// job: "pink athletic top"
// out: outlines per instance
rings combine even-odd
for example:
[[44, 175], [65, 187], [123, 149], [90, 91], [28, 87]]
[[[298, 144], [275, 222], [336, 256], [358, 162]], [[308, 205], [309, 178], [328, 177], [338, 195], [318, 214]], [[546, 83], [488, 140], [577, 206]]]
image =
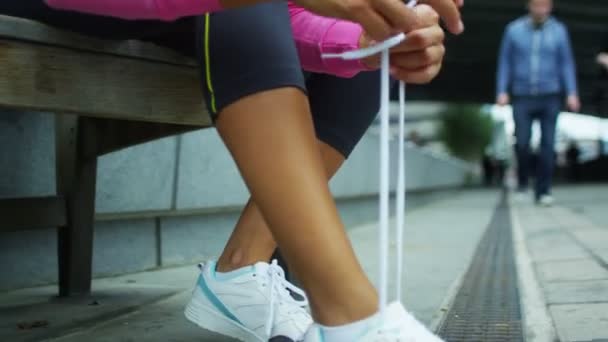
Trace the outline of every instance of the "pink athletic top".
[[[362, 29], [359, 25], [351, 22], [319, 16], [308, 11], [289, 1], [289, 10], [294, 38], [303, 68], [308, 71], [332, 74], [341, 77], [352, 77], [361, 71], [366, 70], [365, 66], [359, 61], [346, 61], [338, 59], [321, 59], [321, 53], [340, 53], [358, 48]], [[174, 20], [181, 17], [197, 15], [222, 10], [219, 0], [67, 0], [45, 0], [48, 5], [56, 9], [72, 10], [92, 14], [110, 16], [126, 19], [149, 19]]]
[[199, 15], [203, 13], [212, 12], [222, 9], [219, 0], [44, 0], [52, 8], [71, 10], [92, 14], [116, 17], [127, 19], [158, 19], [170, 21], [181, 17]]
[[367, 68], [358, 60], [326, 59], [321, 58], [321, 54], [328, 53], [341, 53], [359, 48], [359, 41], [363, 30], [361, 26], [352, 22], [325, 17], [314, 14], [289, 1], [289, 11], [294, 38], [303, 68], [308, 71], [330, 74], [345, 78], [354, 76]]

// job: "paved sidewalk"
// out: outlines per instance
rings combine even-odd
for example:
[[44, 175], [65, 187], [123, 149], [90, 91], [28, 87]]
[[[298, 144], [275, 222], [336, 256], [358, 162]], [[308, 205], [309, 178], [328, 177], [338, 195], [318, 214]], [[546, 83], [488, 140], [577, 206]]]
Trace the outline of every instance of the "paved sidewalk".
[[[500, 197], [500, 193], [492, 190], [480, 190], [463, 192], [438, 201], [406, 215], [404, 240], [405, 270], [402, 281], [404, 286], [401, 291], [406, 307], [414, 312], [420, 320], [434, 328], [447, 309], [447, 303], [459, 288], [462, 276], [467, 271], [480, 239], [488, 226]], [[356, 228], [349, 233], [364, 268], [372, 279], [377, 279], [378, 252], [377, 239], [377, 224], [372, 224]], [[394, 279], [389, 277], [389, 294], [393, 297], [396, 292]], [[396, 247], [393, 243], [390, 250], [391, 256], [395, 255]]]
[[[0, 340], [12, 341], [29, 340], [41, 340], [32, 338], [31, 331], [19, 331], [15, 326], [14, 307], [29, 311], [29, 317], [48, 321], [49, 326], [40, 328], [42, 333], [59, 322], [78, 322], [79, 317], [74, 317], [76, 308], [98, 311], [99, 319], [69, 326], [54, 340], [71, 342], [90, 341], [212, 341], [221, 342], [229, 340], [202, 330], [188, 323], [183, 316], [183, 308], [189, 297], [189, 293], [197, 275], [195, 267], [189, 266], [97, 280], [94, 284], [95, 293], [117, 293], [108, 290], [118, 291], [119, 295], [101, 298], [96, 306], [91, 307], [89, 302], [69, 306], [64, 303], [44, 304], [55, 290], [51, 287], [23, 290], [0, 296], [0, 321], [5, 321], [0, 326]], [[466, 270], [480, 238], [487, 226], [499, 197], [496, 191], [465, 191], [460, 193], [449, 193], [446, 197], [408, 212], [406, 216], [405, 250], [406, 264], [402, 293], [407, 306], [427, 325], [435, 325], [445, 312], [447, 301], [457, 288], [459, 278]], [[376, 278], [378, 253], [376, 224], [360, 224], [349, 227], [349, 234], [365, 269], [371, 277]], [[124, 297], [124, 293], [131, 293], [137, 298], [128, 310], [115, 310], [122, 304], [111, 300]], [[53, 314], [33, 315], [41, 305], [53, 310]], [[395, 294], [394, 282], [391, 278], [391, 293]], [[391, 254], [396, 250], [393, 244]]]
[[514, 204], [514, 212], [525, 236], [526, 243], [546, 307], [560, 341], [608, 341], [608, 186], [559, 187], [555, 192], [559, 205], [552, 208], [543, 208], [528, 204]]
[[[531, 204], [513, 203], [512, 212], [515, 222], [516, 242], [517, 258], [529, 265], [527, 274], [520, 268], [522, 302], [528, 327], [536, 325], [535, 319], [545, 317], [549, 334], [528, 335], [528, 341], [546, 342], [557, 340], [564, 342], [608, 341], [608, 186], [594, 186], [559, 187], [555, 192], [559, 205], [553, 208], [541, 208]], [[57, 290], [53, 286], [19, 290], [0, 295], [0, 341], [31, 341], [50, 340], [67, 342], [128, 341], [210, 341], [225, 342], [230, 340], [195, 327], [186, 321], [182, 312], [197, 275], [194, 265], [95, 280], [93, 297], [79, 300], [56, 300], [51, 297]], [[405, 251], [406, 265], [401, 292], [407, 307], [426, 324], [435, 328], [444, 315], [479, 242], [491, 218], [500, 195], [495, 191], [470, 190], [446, 195], [428, 204], [409, 211], [406, 216]], [[365, 270], [373, 279], [377, 279], [378, 251], [376, 222], [358, 222], [349, 226], [349, 235]], [[23, 322], [43, 321], [43, 327], [19, 329], [17, 324]], [[527, 296], [529, 284], [539, 289], [537, 298]], [[391, 296], [396, 295], [395, 282], [391, 277]], [[389, 252], [394, 255], [396, 247], [393, 243]]]

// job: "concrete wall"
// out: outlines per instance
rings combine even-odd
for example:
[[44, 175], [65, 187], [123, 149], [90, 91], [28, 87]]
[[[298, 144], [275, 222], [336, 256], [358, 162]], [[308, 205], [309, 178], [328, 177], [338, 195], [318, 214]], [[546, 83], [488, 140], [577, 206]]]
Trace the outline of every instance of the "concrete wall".
[[[210, 129], [164, 139], [134, 147], [102, 157], [99, 162], [96, 207], [99, 218], [95, 227], [94, 272], [96, 277], [137, 271], [156, 267], [188, 263], [217, 255], [238, 216], [238, 209], [249, 196], [235, 166], [214, 130]], [[0, 198], [51, 195], [55, 193], [53, 115], [34, 113], [29, 114], [1, 112], [0, 117]], [[0, 234], [0, 289], [13, 288], [48, 283], [56, 281], [56, 239], [54, 229]], [[346, 221], [354, 222], [375, 217], [374, 197], [378, 184], [378, 136], [371, 131], [363, 139], [352, 156], [331, 184], [332, 191], [340, 201]], [[407, 148], [407, 184], [409, 190], [425, 190], [463, 185], [469, 170], [468, 165], [445, 157], [436, 156], [414, 148]], [[396, 140], [390, 146], [396, 153]], [[182, 215], [193, 210], [198, 213], [190, 215]], [[124, 214], [135, 213], [127, 219]], [[348, 197], [361, 199], [347, 201]]]

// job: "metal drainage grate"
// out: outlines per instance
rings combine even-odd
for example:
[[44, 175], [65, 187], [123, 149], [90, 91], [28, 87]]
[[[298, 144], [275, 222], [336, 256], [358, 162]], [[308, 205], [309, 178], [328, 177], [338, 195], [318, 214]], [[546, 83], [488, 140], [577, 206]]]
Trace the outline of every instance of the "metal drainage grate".
[[444, 322], [439, 327], [439, 335], [449, 342], [467, 342], [524, 341], [522, 329], [521, 315], [516, 270], [511, 232], [511, 221], [505, 193], [496, 209], [494, 215], [486, 232], [481, 240], [468, 271], [449, 311]]

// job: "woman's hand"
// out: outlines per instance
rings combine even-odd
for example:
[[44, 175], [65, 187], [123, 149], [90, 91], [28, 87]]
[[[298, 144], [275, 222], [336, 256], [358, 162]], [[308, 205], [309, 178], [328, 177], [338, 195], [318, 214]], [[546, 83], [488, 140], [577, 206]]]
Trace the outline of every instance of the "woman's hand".
[[[296, 0], [295, 2], [301, 6], [320, 15], [349, 20], [360, 24], [372, 39], [379, 41], [387, 38], [396, 32], [409, 32], [420, 27], [420, 22], [425, 18], [417, 18], [420, 12], [406, 6], [402, 0]], [[459, 34], [464, 30], [459, 9], [462, 4], [463, 0], [424, 0], [423, 2], [431, 6], [444, 21], [449, 31], [455, 34]]]
[[[428, 83], [435, 78], [441, 69], [445, 50], [444, 42], [445, 34], [439, 23], [439, 15], [434, 9], [426, 5], [419, 5], [413, 9], [418, 17], [418, 24], [416, 28], [408, 33], [405, 41], [391, 50], [391, 73], [395, 78], [409, 83], [420, 84]], [[376, 55], [365, 59], [362, 62], [371, 69], [377, 69], [380, 64], [380, 56]], [[371, 39], [365, 32], [360, 39], [360, 47], [366, 47], [374, 44]]]

